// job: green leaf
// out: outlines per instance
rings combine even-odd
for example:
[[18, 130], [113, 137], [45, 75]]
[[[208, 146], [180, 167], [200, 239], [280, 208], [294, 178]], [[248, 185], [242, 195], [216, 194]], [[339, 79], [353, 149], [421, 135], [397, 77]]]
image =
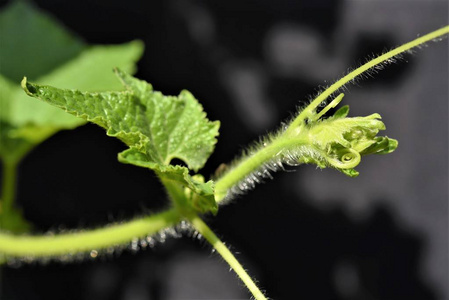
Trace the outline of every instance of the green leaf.
[[333, 116], [335, 118], [344, 118], [348, 115], [349, 111], [349, 105], [345, 105], [343, 106], [336, 111]]
[[203, 213], [209, 211], [216, 213], [217, 208], [214, 196], [212, 180], [205, 183], [190, 176], [187, 167], [170, 165], [171, 161], [176, 158], [185, 162], [190, 169], [197, 171], [204, 165], [214, 148], [218, 133], [219, 121], [212, 122], [208, 120], [199, 103], [188, 91], [182, 91], [179, 96], [165, 96], [159, 92], [153, 90], [152, 86], [144, 81], [136, 79], [120, 70], [116, 70], [117, 76], [121, 79], [127, 90], [122, 92], [107, 92], [93, 93], [74, 90], [61, 89], [48, 86], [29, 83], [25, 78], [22, 82], [22, 86], [28, 95], [35, 97], [60, 108], [73, 115], [94, 123], [106, 129], [109, 136], [117, 137], [130, 147], [118, 155], [120, 162], [131, 164], [152, 169], [160, 176], [175, 181], [193, 193], [186, 195], [192, 207], [199, 212]]
[[0, 13], [0, 50], [1, 72], [4, 76], [15, 82], [19, 82], [23, 76], [27, 75], [29, 77], [35, 79], [45, 74], [81, 53], [85, 47], [85, 43], [65, 29], [52, 17], [36, 8], [28, 1], [11, 1], [11, 4], [5, 7]]
[[386, 137], [375, 137], [372, 143], [369, 147], [364, 148], [361, 152], [362, 155], [373, 154], [387, 154], [393, 152], [398, 146], [398, 142], [397, 140]]
[[[193, 96], [187, 91], [182, 91], [179, 96], [164, 96], [159, 92], [153, 91], [152, 86], [146, 82], [135, 79], [121, 71], [117, 70], [117, 74], [122, 80], [128, 90], [124, 92], [110, 92], [96, 93], [82, 92], [75, 90], [65, 90], [52, 87], [29, 83], [24, 78], [22, 85], [27, 94], [45, 101], [72, 114], [97, 124], [107, 129], [107, 134], [119, 138], [134, 150], [143, 154], [135, 165], [141, 165], [141, 161], [147, 162], [149, 168], [157, 169], [162, 165], [169, 165], [172, 159], [177, 158], [183, 160], [189, 168], [196, 171], [202, 167], [212, 152], [218, 135], [219, 122], [210, 122], [203, 111], [201, 106]], [[129, 163], [135, 163], [126, 152], [121, 158]]]
[[359, 172], [354, 169], [350, 168], [348, 169], [339, 169], [339, 171], [340, 171], [344, 174], [350, 177], [354, 178], [358, 176], [359, 174]]
[[189, 91], [183, 90], [178, 97], [164, 96], [161, 93], [152, 91], [152, 86], [144, 81], [139, 80], [119, 70], [116, 70], [117, 76], [119, 76], [126, 87], [131, 93], [140, 99], [142, 104], [146, 106], [147, 121], [149, 124], [141, 128], [146, 140], [145, 144], [148, 151], [144, 151], [160, 163], [168, 164], [172, 159], [177, 158], [182, 160], [187, 164], [189, 168], [198, 171], [205, 163], [210, 155], [213, 151], [218, 133], [219, 125], [218, 121], [210, 122], [203, 111], [202, 107]]

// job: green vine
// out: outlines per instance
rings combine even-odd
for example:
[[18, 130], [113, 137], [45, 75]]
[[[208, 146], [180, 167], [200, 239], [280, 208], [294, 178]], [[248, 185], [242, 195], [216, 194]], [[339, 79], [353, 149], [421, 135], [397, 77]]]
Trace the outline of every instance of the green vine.
[[163, 212], [129, 221], [123, 224], [111, 225], [101, 228], [71, 233], [40, 236], [25, 235], [21, 236], [12, 235], [4, 232], [0, 232], [1, 250], [2, 254], [12, 258], [30, 258], [28, 259], [47, 257], [56, 259], [65, 255], [73, 255], [82, 252], [89, 253], [92, 251], [98, 251], [130, 243], [134, 239], [140, 239], [157, 233], [169, 227], [174, 226], [180, 222], [181, 218], [176, 210], [171, 209]]
[[[99, 125], [106, 130], [108, 135], [120, 139], [129, 147], [119, 155], [119, 161], [153, 170], [166, 188], [172, 207], [163, 212], [102, 228], [64, 234], [46, 235], [15, 235], [9, 232], [0, 232], [0, 254], [7, 259], [13, 258], [20, 259], [49, 258], [80, 253], [91, 253], [95, 256], [102, 250], [127, 244], [133, 241], [174, 227], [182, 221], [190, 223], [217, 251], [238, 275], [257, 300], [267, 299], [229, 250], [202, 220], [199, 215], [210, 213], [217, 214], [218, 206], [247, 191], [276, 171], [282, 170], [284, 165], [296, 165], [310, 162], [321, 168], [332, 167], [349, 176], [357, 176], [358, 172], [354, 169], [360, 162], [362, 156], [370, 154], [386, 154], [395, 150], [398, 145], [397, 140], [377, 135], [385, 127], [379, 114], [362, 117], [348, 117], [349, 107], [344, 105], [328, 118], [323, 117], [341, 101], [344, 95], [340, 94], [318, 112], [318, 107], [339, 91], [342, 87], [363, 75], [389, 63], [399, 55], [449, 33], [449, 25], [383, 54], [349, 73], [321, 93], [286, 126], [276, 133], [267, 137], [213, 180], [205, 181], [203, 176], [195, 173], [205, 164], [215, 145], [219, 123], [209, 121], [196, 99], [188, 91], [182, 91], [179, 96], [165, 96], [154, 90], [150, 84], [137, 79], [118, 69], [115, 72], [127, 90], [120, 92], [109, 92], [93, 93], [62, 89], [31, 83], [25, 77], [21, 84], [27, 94], [62, 109], [68, 113]], [[3, 213], [9, 208], [13, 186], [12, 175], [7, 175], [3, 184]], [[188, 167], [170, 164], [174, 158], [181, 159]], [[14, 170], [5, 165], [5, 171], [13, 175]]]

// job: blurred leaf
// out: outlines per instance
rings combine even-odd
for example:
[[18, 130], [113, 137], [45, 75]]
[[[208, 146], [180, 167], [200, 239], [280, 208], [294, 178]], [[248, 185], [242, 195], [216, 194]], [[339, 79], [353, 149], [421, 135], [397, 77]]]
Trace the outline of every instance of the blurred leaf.
[[23, 156], [32, 146], [33, 143], [21, 137], [12, 137], [13, 133], [17, 128], [11, 124], [11, 107], [13, 96], [19, 89], [18, 86], [7, 79], [0, 74], [0, 158], [4, 160], [13, 161], [17, 161], [18, 158]]
[[[112, 74], [111, 70], [115, 67], [120, 67], [129, 72], [133, 72], [137, 69], [135, 65], [143, 51], [143, 43], [136, 41], [121, 45], [89, 46], [66, 30], [54, 18], [42, 12], [26, 1], [15, 1], [0, 12], [0, 153], [0, 159], [11, 164], [15, 165], [34, 147], [61, 129], [72, 129], [85, 123], [85, 121], [65, 113], [45, 103], [36, 101], [24, 94], [20, 86], [20, 81], [25, 75], [37, 81], [63, 86], [69, 86], [91, 91], [114, 90], [122, 88], [121, 84]], [[21, 212], [13, 207], [9, 207], [7, 213], [0, 215], [0, 228], [19, 233], [26, 231], [30, 227], [22, 217]]]
[[63, 63], [80, 54], [86, 46], [84, 42], [72, 35], [57, 22], [54, 18], [34, 7], [31, 3], [23, 1], [13, 1], [0, 12], [0, 48], [1, 68], [0, 73], [14, 82], [19, 82], [23, 76], [35, 79], [47, 73]]
[[121, 45], [97, 46], [89, 47], [66, 31], [51, 17], [36, 9], [27, 2], [18, 1], [13, 3], [0, 13], [0, 59], [1, 63], [0, 80], [0, 158], [12, 161], [18, 161], [31, 149], [58, 131], [64, 129], [72, 129], [86, 122], [74, 117], [44, 103], [34, 101], [25, 95], [20, 87], [19, 82], [24, 75], [34, 78], [38, 82], [43, 82], [63, 86], [68, 86], [93, 91], [121, 89], [120, 83], [110, 72], [115, 67], [120, 67], [129, 72], [134, 72], [136, 62], [143, 52], [143, 43], [136, 41]]
[[2, 120], [5, 122], [9, 122], [10, 120], [9, 121], [10, 114], [9, 114], [11, 102], [3, 99], [7, 99], [12, 98], [12, 95], [17, 87], [16, 84], [0, 74], [0, 120]]

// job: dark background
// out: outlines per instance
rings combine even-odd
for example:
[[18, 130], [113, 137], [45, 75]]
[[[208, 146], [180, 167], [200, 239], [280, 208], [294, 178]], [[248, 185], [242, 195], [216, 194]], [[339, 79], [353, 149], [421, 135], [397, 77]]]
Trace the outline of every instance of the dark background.
[[[216, 218], [205, 218], [210, 225], [234, 251], [243, 264], [273, 299], [447, 299], [448, 265], [448, 190], [448, 132], [447, 111], [448, 50], [446, 40], [405, 58], [410, 62], [393, 65], [374, 78], [350, 87], [344, 101], [351, 106], [351, 116], [381, 113], [388, 128], [387, 134], [400, 142], [397, 152], [384, 157], [368, 157], [360, 164], [360, 178], [351, 179], [333, 170], [316, 170], [312, 165], [295, 168], [296, 172], [278, 173], [274, 179], [220, 210]], [[144, 40], [146, 47], [137, 75], [165, 94], [178, 94], [181, 89], [188, 89], [199, 99], [211, 120], [220, 120], [222, 124], [216, 150], [201, 173], [207, 176], [213, 173], [220, 163], [229, 161], [247, 144], [276, 127], [322, 86], [340, 77], [348, 68], [357, 66], [368, 57], [448, 24], [448, 1], [286, 1], [105, 1], [35, 1], [37, 6], [53, 14], [69, 29], [91, 44], [123, 43], [135, 39]], [[70, 132], [60, 132], [34, 150], [22, 163], [20, 171], [18, 202], [38, 231], [56, 231], [62, 228], [86, 228], [123, 220], [165, 207], [167, 203], [163, 190], [153, 174], [143, 169], [118, 163], [115, 156], [125, 148], [119, 141], [108, 137], [95, 125], [87, 125]], [[0, 299], [249, 299], [246, 290], [224, 262], [202, 241], [183, 237], [169, 240], [151, 250], [124, 253], [116, 258], [107, 257], [72, 264], [24, 265], [19, 268], [3, 267]]]

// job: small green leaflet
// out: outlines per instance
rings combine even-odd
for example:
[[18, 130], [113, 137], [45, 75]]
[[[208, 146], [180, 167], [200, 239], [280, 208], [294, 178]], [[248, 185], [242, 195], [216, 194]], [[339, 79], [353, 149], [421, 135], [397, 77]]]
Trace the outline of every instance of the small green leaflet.
[[108, 135], [118, 138], [131, 147], [118, 155], [121, 162], [149, 168], [166, 178], [173, 180], [188, 188], [201, 198], [193, 200], [198, 204], [200, 211], [216, 211], [216, 205], [213, 193], [213, 185], [211, 181], [204, 183], [190, 176], [186, 167], [169, 165], [171, 161], [176, 158], [186, 163], [188, 167], [196, 172], [204, 165], [214, 148], [220, 125], [218, 121], [212, 122], [207, 119], [202, 107], [190, 92], [184, 90], [177, 96], [165, 96], [161, 93], [153, 90], [152, 86], [144, 81], [139, 80], [116, 68], [116, 74], [125, 86], [126, 91], [120, 92], [105, 92], [93, 93], [62, 89], [29, 83], [25, 78], [22, 82], [22, 86], [28, 95], [35, 97], [62, 109], [71, 114], [97, 124], [106, 129]]

